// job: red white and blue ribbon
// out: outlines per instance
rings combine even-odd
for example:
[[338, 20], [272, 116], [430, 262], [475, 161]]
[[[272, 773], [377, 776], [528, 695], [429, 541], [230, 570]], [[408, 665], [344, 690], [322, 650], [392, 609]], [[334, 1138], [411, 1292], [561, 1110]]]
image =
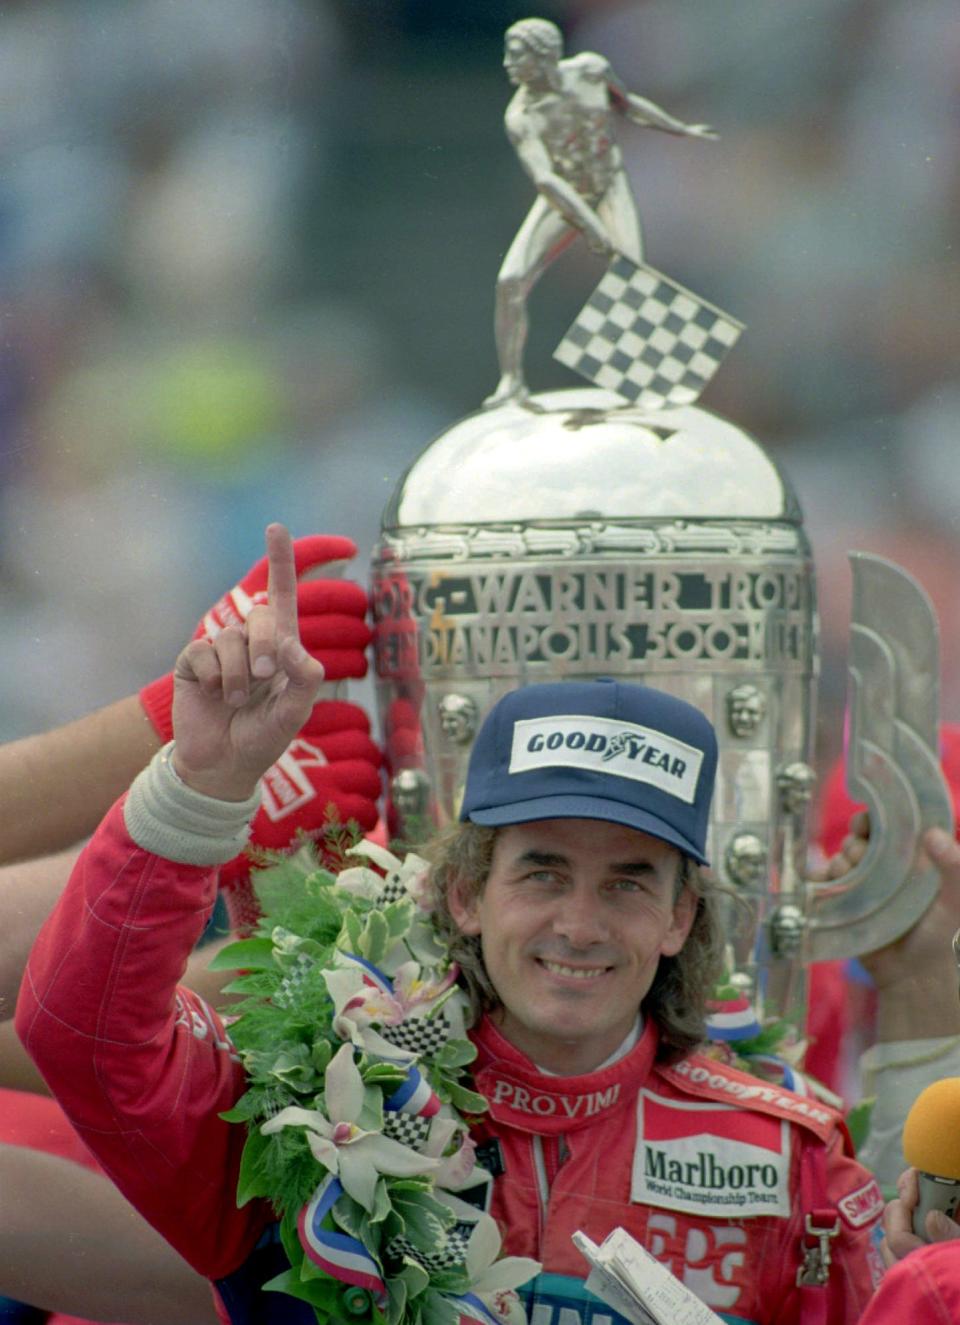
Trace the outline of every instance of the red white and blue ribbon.
[[329, 1174], [320, 1184], [310, 1201], [303, 1207], [298, 1218], [298, 1232], [305, 1254], [314, 1264], [339, 1281], [368, 1290], [374, 1297], [378, 1306], [385, 1307], [387, 1300], [387, 1291], [378, 1264], [359, 1240], [324, 1225], [324, 1221], [344, 1189], [335, 1175]]
[[375, 987], [388, 996], [394, 997], [394, 991], [392, 983], [388, 976], [372, 963], [354, 953], [342, 952], [340, 957], [358, 965], [364, 973], [365, 982]]
[[761, 1028], [752, 1005], [746, 997], [740, 995], [727, 999], [716, 999], [708, 1001], [706, 1023], [708, 1040], [730, 1042], [754, 1038], [761, 1033]]
[[780, 1074], [784, 1088], [805, 1096], [810, 1092], [802, 1075], [794, 1070], [786, 1060], [779, 1056], [771, 1054], [748, 1054], [745, 1059], [749, 1064], [764, 1067]]
[[[415, 1066], [409, 1065], [406, 1081], [397, 1091], [384, 1099], [384, 1109], [391, 1112], [402, 1112], [406, 1114], [428, 1118], [434, 1116], [441, 1108], [441, 1101], [427, 1081]], [[391, 998], [396, 997], [393, 985], [388, 976], [372, 963], [356, 954], [342, 953], [343, 957], [358, 965], [364, 973], [364, 980]]]
[[441, 1101], [429, 1084], [416, 1067], [412, 1065], [408, 1068], [406, 1081], [392, 1094], [383, 1101], [384, 1110], [428, 1118], [434, 1116], [441, 1108]]

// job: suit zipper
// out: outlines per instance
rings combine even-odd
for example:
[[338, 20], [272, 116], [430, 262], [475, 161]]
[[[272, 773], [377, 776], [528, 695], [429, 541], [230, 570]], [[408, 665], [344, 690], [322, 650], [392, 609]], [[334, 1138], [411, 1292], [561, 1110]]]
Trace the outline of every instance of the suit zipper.
[[535, 1134], [532, 1138], [532, 1153], [535, 1181], [538, 1194], [539, 1212], [538, 1247], [538, 1253], [542, 1254], [546, 1228], [547, 1212], [550, 1194], [550, 1187], [547, 1171], [542, 1137]]

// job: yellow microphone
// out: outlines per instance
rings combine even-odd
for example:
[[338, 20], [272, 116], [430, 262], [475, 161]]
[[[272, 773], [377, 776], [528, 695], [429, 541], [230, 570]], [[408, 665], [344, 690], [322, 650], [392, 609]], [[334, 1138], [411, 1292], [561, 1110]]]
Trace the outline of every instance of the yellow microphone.
[[921, 1092], [908, 1113], [903, 1130], [903, 1150], [908, 1163], [918, 1170], [920, 1198], [913, 1215], [913, 1232], [925, 1241], [930, 1241], [925, 1229], [926, 1214], [937, 1209], [953, 1219], [960, 1204], [960, 1077], [949, 1077], [933, 1083]]

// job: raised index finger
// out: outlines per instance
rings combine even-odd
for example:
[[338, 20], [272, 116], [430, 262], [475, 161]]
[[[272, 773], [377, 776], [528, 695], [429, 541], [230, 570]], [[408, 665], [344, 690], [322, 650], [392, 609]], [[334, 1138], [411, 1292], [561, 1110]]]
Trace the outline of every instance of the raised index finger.
[[277, 643], [290, 636], [299, 639], [297, 604], [297, 586], [295, 562], [291, 536], [285, 526], [279, 523], [272, 523], [267, 527], [266, 538], [268, 565], [268, 602], [274, 614]]

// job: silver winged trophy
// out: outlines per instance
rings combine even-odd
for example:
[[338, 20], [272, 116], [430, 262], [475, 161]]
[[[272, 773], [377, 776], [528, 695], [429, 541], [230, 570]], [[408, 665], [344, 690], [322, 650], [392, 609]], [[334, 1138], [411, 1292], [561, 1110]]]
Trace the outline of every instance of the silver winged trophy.
[[[541, 19], [527, 19], [507, 29], [504, 64], [517, 89], [506, 113], [507, 132], [539, 195], [505, 258], [498, 278], [495, 328], [501, 380], [484, 405], [440, 435], [408, 469], [386, 509], [373, 568], [377, 685], [391, 775], [394, 829], [408, 833], [455, 816], [477, 723], [504, 692], [524, 682], [609, 675], [646, 682], [697, 704], [716, 725], [721, 750], [708, 853], [733, 897], [728, 910], [729, 960], [736, 980], [764, 1014], [800, 1016], [805, 1002], [804, 971], [809, 961], [875, 949], [909, 927], [931, 901], [937, 877], [919, 854], [922, 829], [951, 823], [950, 802], [937, 761], [937, 636], [935, 620], [923, 593], [905, 572], [876, 558], [856, 555], [850, 673], [853, 713], [849, 755], [851, 791], [869, 803], [873, 830], [866, 858], [848, 876], [820, 885], [805, 878], [818, 650], [814, 571], [799, 505], [786, 476], [747, 432], [694, 403], [742, 329], [736, 320], [644, 262], [638, 220], [612, 129], [618, 113], [644, 126], [705, 140], [714, 136], [704, 125], [689, 126], [623, 87], [604, 58], [591, 52], [564, 59], [559, 30]], [[522, 367], [530, 286], [579, 234], [610, 260], [603, 278], [558, 348], [557, 357], [594, 384], [530, 396]]]

